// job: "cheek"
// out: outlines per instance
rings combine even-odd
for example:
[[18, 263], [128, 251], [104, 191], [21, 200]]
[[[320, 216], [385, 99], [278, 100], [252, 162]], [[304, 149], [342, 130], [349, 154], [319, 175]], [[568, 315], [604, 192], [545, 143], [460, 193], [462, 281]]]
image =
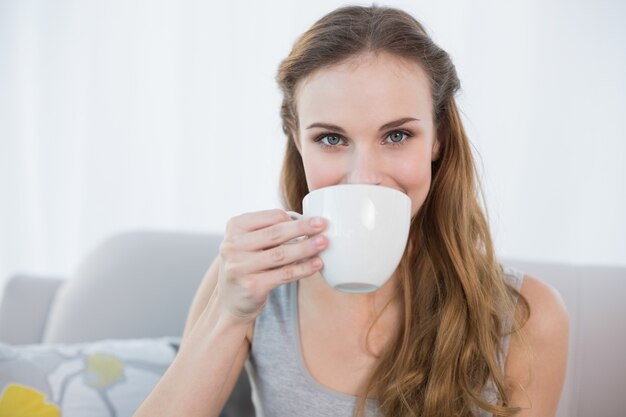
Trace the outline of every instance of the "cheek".
[[303, 164], [309, 192], [322, 187], [339, 183], [341, 179], [341, 171], [332, 158], [325, 158], [319, 155], [312, 155], [305, 152], [303, 155]]
[[416, 214], [423, 204], [428, 194], [431, 184], [431, 165], [422, 161], [414, 161], [397, 167], [397, 173], [395, 177], [398, 181], [400, 185], [411, 199], [412, 203], [412, 215]]

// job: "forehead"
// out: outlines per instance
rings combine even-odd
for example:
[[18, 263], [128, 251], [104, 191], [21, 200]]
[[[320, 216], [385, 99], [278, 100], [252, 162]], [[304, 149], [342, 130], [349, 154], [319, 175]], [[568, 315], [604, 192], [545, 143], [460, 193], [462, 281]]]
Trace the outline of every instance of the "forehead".
[[355, 119], [378, 121], [383, 120], [387, 121], [397, 116], [421, 116], [422, 121], [432, 117], [432, 102], [429, 81], [426, 73], [418, 63], [404, 59], [385, 53], [375, 55], [369, 54], [355, 57], [339, 64], [319, 69], [303, 80], [296, 90], [296, 103], [300, 125], [318, 121], [338, 121], [338, 117], [348, 122]]

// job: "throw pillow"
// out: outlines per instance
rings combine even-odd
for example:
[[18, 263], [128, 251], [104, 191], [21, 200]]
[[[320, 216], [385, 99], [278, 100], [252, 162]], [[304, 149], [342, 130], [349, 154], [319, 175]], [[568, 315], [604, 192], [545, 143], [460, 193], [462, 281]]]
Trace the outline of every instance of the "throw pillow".
[[0, 417], [130, 417], [151, 391], [174, 358], [179, 344], [180, 338], [105, 340], [95, 342], [69, 345], [29, 345], [13, 346], [0, 343]]

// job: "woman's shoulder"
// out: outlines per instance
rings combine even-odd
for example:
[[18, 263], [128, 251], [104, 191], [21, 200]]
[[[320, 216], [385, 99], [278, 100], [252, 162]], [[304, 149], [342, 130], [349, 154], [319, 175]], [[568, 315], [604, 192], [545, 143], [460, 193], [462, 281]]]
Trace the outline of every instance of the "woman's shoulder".
[[505, 267], [503, 270], [507, 282], [517, 290], [524, 298], [527, 301], [530, 308], [531, 314], [526, 325], [526, 331], [533, 330], [539, 330], [538, 326], [543, 327], [550, 324], [558, 326], [559, 322], [567, 321], [568, 314], [565, 304], [560, 294], [556, 289], [539, 278], [529, 275], [518, 269], [509, 267]]
[[[520, 417], [534, 415], [554, 415], [564, 381], [568, 353], [569, 317], [566, 307], [558, 291], [537, 277], [524, 274], [520, 292], [528, 304], [530, 315], [519, 331], [512, 335], [510, 348], [505, 367], [505, 375], [510, 390], [511, 404], [523, 408]], [[522, 308], [518, 306], [521, 315]]]
[[560, 294], [555, 288], [536, 277], [525, 274], [521, 287], [520, 292], [527, 301], [530, 308], [530, 315], [528, 321], [524, 327], [525, 331], [531, 335], [549, 337], [554, 331], [562, 328], [567, 325], [569, 318], [566, 306]]

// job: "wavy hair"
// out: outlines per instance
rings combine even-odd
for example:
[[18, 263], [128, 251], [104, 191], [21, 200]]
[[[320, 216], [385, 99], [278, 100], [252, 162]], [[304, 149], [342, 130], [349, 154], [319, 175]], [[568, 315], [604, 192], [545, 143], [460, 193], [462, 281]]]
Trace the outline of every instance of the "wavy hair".
[[[437, 160], [432, 163], [432, 183], [427, 198], [412, 220], [407, 247], [396, 272], [399, 279], [398, 295], [403, 305], [399, 331], [386, 350], [382, 352], [368, 381], [365, 396], [360, 399], [355, 415], [363, 415], [366, 398], [373, 395], [377, 398], [382, 414], [389, 417], [407, 416], [432, 417], [473, 416], [480, 408], [499, 416], [513, 416], [519, 409], [509, 405], [503, 369], [502, 339], [522, 326], [530, 313], [527, 301], [507, 281], [496, 259], [488, 225], [480, 200], [481, 194], [469, 141], [463, 127], [454, 97], [460, 86], [455, 68], [448, 54], [434, 43], [421, 24], [406, 12], [394, 8], [349, 6], [337, 9], [320, 19], [296, 41], [289, 56], [280, 63], [277, 80], [283, 95], [281, 117], [287, 144], [281, 175], [281, 189], [284, 206], [289, 210], [302, 211], [302, 198], [309, 192], [302, 160], [294, 141], [298, 126], [296, 95], [299, 83], [318, 69], [340, 63], [360, 54], [386, 52], [421, 65], [429, 77], [433, 106], [433, 115], [440, 147]], [[519, 317], [514, 314], [519, 299], [523, 313]], [[488, 396], [489, 387], [495, 399]]]

